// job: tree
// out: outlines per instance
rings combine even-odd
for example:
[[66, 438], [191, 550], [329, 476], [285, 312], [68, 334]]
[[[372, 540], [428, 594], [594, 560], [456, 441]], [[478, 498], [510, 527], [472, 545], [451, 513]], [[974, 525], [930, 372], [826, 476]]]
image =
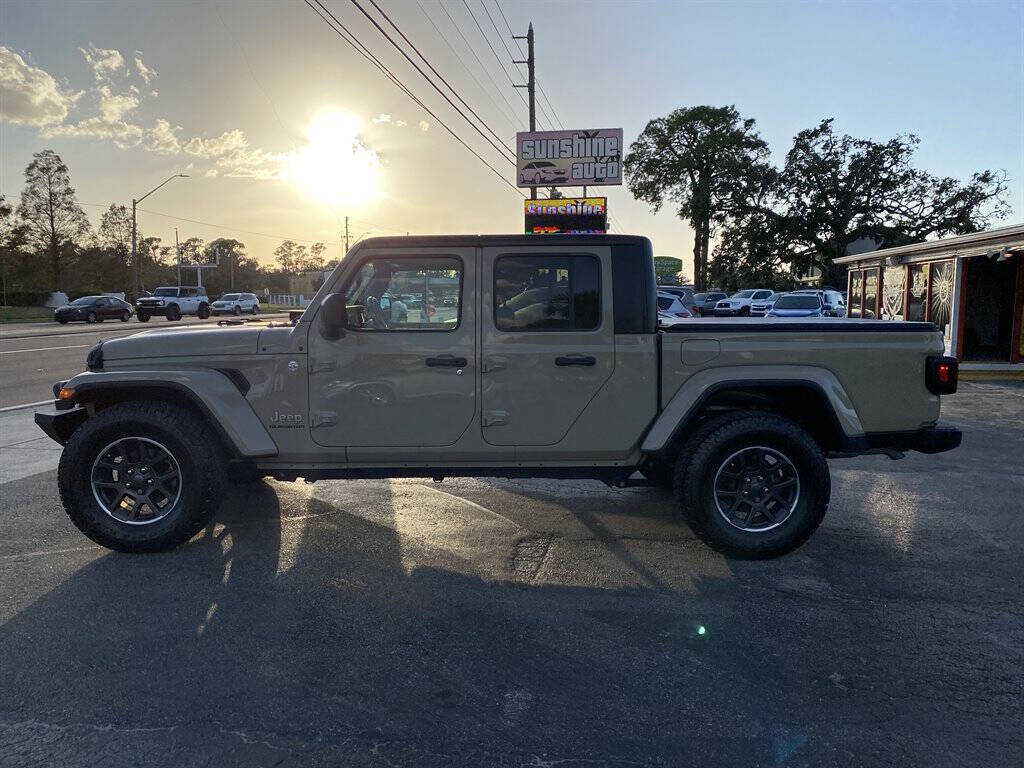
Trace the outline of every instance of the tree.
[[650, 121], [637, 139], [631, 145], [624, 164], [630, 190], [635, 197], [650, 204], [655, 213], [667, 202], [676, 203], [678, 215], [689, 222], [695, 234], [694, 253], [694, 277], [697, 290], [705, 289], [710, 240], [716, 227], [726, 220], [730, 212], [730, 203], [736, 198], [736, 185], [749, 175], [751, 167], [765, 164], [768, 154], [768, 146], [754, 130], [755, 120], [741, 118], [735, 107], [696, 106], [677, 109], [665, 117]]
[[233, 290], [235, 286], [235, 273], [241, 260], [246, 258], [245, 249], [245, 244], [235, 239], [227, 238], [217, 238], [209, 243], [205, 250], [207, 263], [214, 263], [215, 259], [228, 274], [228, 289]]
[[69, 170], [58, 155], [50, 149], [33, 154], [33, 159], [25, 171], [25, 186], [22, 191], [17, 215], [27, 226], [27, 233], [31, 243], [49, 255], [51, 264], [52, 290], [60, 291], [61, 280], [60, 257], [66, 245], [75, 245], [79, 239], [86, 236], [90, 230], [89, 222], [76, 199], [75, 192], [70, 182]]
[[306, 249], [304, 245], [298, 244], [290, 240], [284, 240], [280, 246], [275, 250], [274, 254], [282, 271], [287, 274], [295, 274], [305, 268], [307, 257]]
[[826, 284], [841, 282], [832, 261], [846, 254], [849, 244], [866, 237], [886, 248], [937, 237], [974, 232], [1007, 215], [1009, 209], [1003, 197], [1008, 185], [1005, 172], [982, 171], [974, 174], [966, 184], [952, 178], [939, 178], [910, 165], [920, 139], [913, 135], [901, 135], [882, 143], [835, 133], [832, 118], [796, 135], [780, 178], [779, 203], [786, 221], [790, 265], [803, 273], [813, 267], [819, 269]]
[[324, 267], [324, 254], [326, 250], [325, 244], [321, 242], [315, 242], [310, 248], [310, 252], [309, 267], [307, 271], [312, 271], [314, 270], [323, 271]]
[[[107, 210], [102, 215], [98, 233], [100, 245], [107, 249], [120, 258], [127, 264], [130, 260], [132, 241], [132, 226], [131, 215], [126, 206], [122, 205], [111, 204]], [[139, 233], [138, 240], [143, 239]]]

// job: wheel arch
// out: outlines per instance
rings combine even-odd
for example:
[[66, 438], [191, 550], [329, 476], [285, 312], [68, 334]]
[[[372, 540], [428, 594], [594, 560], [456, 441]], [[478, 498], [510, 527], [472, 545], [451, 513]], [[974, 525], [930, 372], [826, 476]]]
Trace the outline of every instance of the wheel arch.
[[645, 453], [673, 457], [696, 425], [707, 418], [724, 412], [740, 410], [769, 412], [788, 418], [809, 432], [827, 453], [856, 453], [863, 449], [864, 433], [852, 402], [834, 374], [826, 369], [800, 367], [800, 370], [764, 370], [761, 376], [753, 376], [750, 369], [729, 372], [725, 369], [713, 369], [696, 374], [680, 388], [647, 433], [641, 447]]
[[217, 434], [229, 455], [238, 458], [258, 458], [278, 455], [278, 448], [244, 396], [245, 386], [240, 384], [238, 371], [221, 372], [212, 369], [204, 371], [138, 371], [82, 373], [67, 382], [64, 387], [75, 391], [71, 404], [82, 405], [93, 411], [126, 401], [153, 400], [173, 403], [197, 413]]

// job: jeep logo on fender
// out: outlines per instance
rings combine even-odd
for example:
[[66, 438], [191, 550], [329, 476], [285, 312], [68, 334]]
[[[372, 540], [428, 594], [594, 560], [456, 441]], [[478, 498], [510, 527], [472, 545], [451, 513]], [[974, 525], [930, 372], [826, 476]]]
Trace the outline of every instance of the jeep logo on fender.
[[292, 428], [301, 428], [303, 425], [303, 416], [299, 413], [291, 414], [285, 413], [275, 410], [275, 411], [269, 422], [269, 427], [273, 429]]

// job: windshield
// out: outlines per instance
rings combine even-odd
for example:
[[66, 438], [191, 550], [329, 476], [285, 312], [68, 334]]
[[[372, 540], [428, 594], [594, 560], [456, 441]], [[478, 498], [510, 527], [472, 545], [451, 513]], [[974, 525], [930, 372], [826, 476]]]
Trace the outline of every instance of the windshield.
[[154, 292], [153, 296], [164, 297], [176, 297], [178, 292], [178, 288], [157, 288]]
[[226, 294], [221, 297], [220, 301], [234, 301], [240, 299], [240, 294]]
[[816, 295], [798, 294], [793, 294], [780, 297], [775, 301], [774, 306], [775, 310], [786, 309], [818, 309], [821, 305], [819, 299]]
[[673, 305], [674, 301], [672, 298], [659, 296], [657, 300], [658, 308], [661, 310], [666, 310]]
[[746, 291], [741, 291], [737, 293], [733, 294], [731, 298], [749, 298], [753, 296], [754, 292], [753, 290], [744, 290]]
[[100, 297], [94, 296], [85, 296], [70, 302], [70, 306], [81, 306], [90, 305], [96, 301]]

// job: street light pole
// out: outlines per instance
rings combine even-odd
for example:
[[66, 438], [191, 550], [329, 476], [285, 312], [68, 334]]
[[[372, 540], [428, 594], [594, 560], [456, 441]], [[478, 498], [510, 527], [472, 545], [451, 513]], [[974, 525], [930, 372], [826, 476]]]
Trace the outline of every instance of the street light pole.
[[137, 205], [170, 181], [175, 178], [189, 178], [184, 174], [176, 174], [169, 177], [160, 184], [138, 199], [132, 199], [132, 251], [134, 292], [136, 299], [140, 292], [141, 286], [139, 257], [137, 250]]

